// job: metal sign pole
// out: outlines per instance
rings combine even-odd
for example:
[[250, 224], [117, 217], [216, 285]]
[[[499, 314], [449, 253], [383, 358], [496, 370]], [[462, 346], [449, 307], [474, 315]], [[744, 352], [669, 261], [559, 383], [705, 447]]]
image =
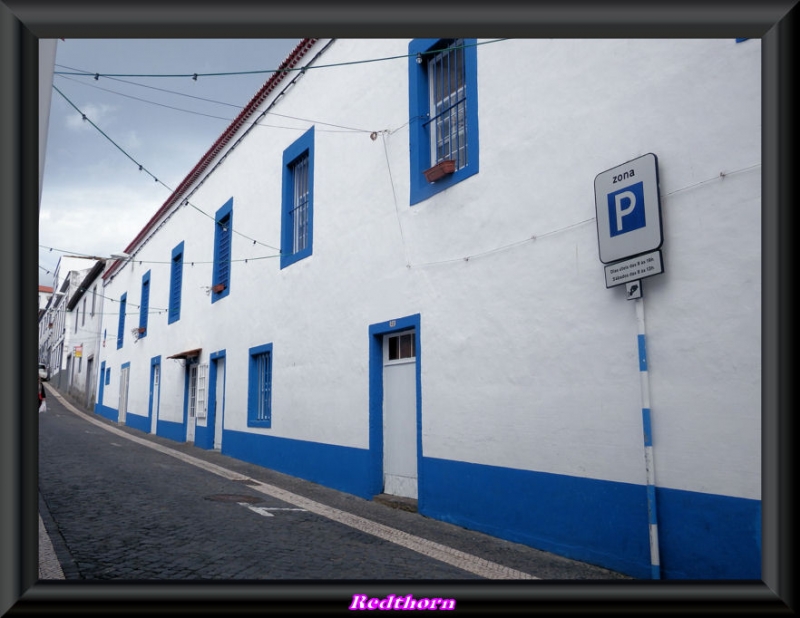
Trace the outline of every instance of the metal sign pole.
[[647, 486], [647, 500], [652, 579], [660, 579], [660, 565], [655, 483], [655, 476], [653, 452], [648, 366], [647, 361], [644, 310], [644, 299], [640, 297], [635, 300], [635, 304], [638, 327], [638, 350], [642, 399], [642, 415], [646, 472]]

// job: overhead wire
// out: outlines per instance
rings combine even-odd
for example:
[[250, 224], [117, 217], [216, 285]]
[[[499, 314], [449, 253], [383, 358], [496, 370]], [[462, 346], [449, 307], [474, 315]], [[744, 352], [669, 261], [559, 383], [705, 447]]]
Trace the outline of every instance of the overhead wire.
[[[176, 111], [225, 121], [231, 123], [235, 118], [214, 115], [169, 105], [91, 84], [87, 84], [66, 76], [58, 75], [62, 79], [71, 81], [85, 87], [89, 87], [120, 96], [152, 105]], [[371, 133], [371, 129], [366, 129], [351, 127], [320, 121], [280, 114], [273, 112], [271, 115], [316, 125], [323, 125], [338, 128], [342, 131], [335, 131], [320, 129], [320, 131], [331, 132], [346, 132]], [[292, 127], [260, 123], [259, 127], [304, 131], [309, 127]], [[191, 97], [208, 102], [223, 105], [230, 105], [240, 110], [243, 107], [198, 97]], [[156, 90], [180, 96], [190, 96], [180, 92], [163, 89]], [[146, 85], [121, 80], [117, 80], [125, 83], [146, 87]]]
[[[246, 71], [212, 72], [208, 73], [133, 74], [115, 73], [106, 73], [83, 71], [67, 72], [57, 71], [53, 74], [64, 75], [72, 75], [86, 77], [91, 77], [97, 80], [101, 77], [107, 78], [136, 77], [159, 78], [190, 78], [195, 81], [201, 77], [217, 77], [275, 73], [305, 72], [305, 70], [342, 67], [416, 57], [420, 55], [415, 53], [337, 63], [323, 64], [311, 66], [307, 65], [299, 67], [288, 67], [280, 69], [265, 69]], [[486, 41], [482, 41], [448, 48], [446, 49], [459, 49], [501, 42], [510, 40], [506, 38], [499, 38]], [[440, 49], [434, 53], [441, 53]]]
[[[271, 255], [225, 260], [197, 260], [185, 261], [191, 265], [200, 264], [230, 263], [255, 261], [280, 257], [280, 253]], [[40, 244], [39, 248], [58, 252], [67, 255], [74, 255], [83, 258], [91, 258], [96, 257], [90, 254], [85, 254]], [[126, 259], [126, 261], [142, 265], [147, 264], [172, 264], [172, 260], [152, 260], [130, 259]], [[96, 259], [102, 259], [109, 260], [114, 258], [97, 257]], [[47, 274], [51, 272], [40, 265], [40, 268], [46, 270]]]
[[[67, 97], [67, 96], [53, 84], [53, 87], [67, 102], [71, 106], [79, 113], [84, 121], [88, 121], [93, 128], [94, 128], [109, 141], [139, 168], [139, 171], [144, 171], [158, 183], [165, 187], [169, 192], [174, 193], [173, 189], [160, 180], [152, 173], [127, 152], [109, 136]], [[290, 70], [304, 72], [309, 68], [329, 68], [337, 66], [345, 66], [405, 58], [413, 56], [410, 54], [396, 56], [379, 58], [343, 63], [338, 63], [323, 65], [314, 65], [310, 63], [298, 68], [294, 68]], [[234, 228], [231, 232], [237, 234], [256, 244], [278, 251], [278, 255], [247, 258], [232, 261], [247, 261], [251, 259], [256, 260], [280, 256], [280, 249], [252, 238], [242, 233]], [[215, 221], [215, 217], [204, 211], [190, 201], [185, 197], [180, 203], [185, 206], [188, 205], [197, 211], [209, 218]], [[215, 73], [201, 74], [205, 76], [240, 75], [261, 72], [278, 72], [275, 70], [267, 71]], [[109, 78], [130, 77], [153, 77], [157, 75], [114, 74], [103, 74], [103, 77]], [[77, 72], [73, 75], [89, 76], [93, 76], [95, 80], [99, 79], [101, 73]], [[266, 115], [267, 111], [264, 111], [256, 120], [252, 122], [252, 126], [269, 126], [258, 122]], [[332, 125], [329, 123], [322, 123], [352, 131], [368, 132], [365, 130], [352, 128], [339, 125]], [[374, 131], [373, 134], [381, 133], [382, 135], [391, 134], [403, 127], [392, 130]], [[108, 91], [123, 96], [129, 96], [134, 99], [159, 105], [163, 105], [121, 93], [116, 93], [113, 91]], [[472, 45], [482, 45], [502, 41], [507, 39], [495, 39], [495, 40], [480, 42]], [[307, 120], [279, 114], [272, 112], [272, 115], [279, 116], [295, 120], [307, 121]], [[160, 77], [180, 77], [180, 75], [158, 75]], [[54, 72], [60, 76], [70, 75], [69, 73], [61, 72]], [[386, 151], [386, 144], [384, 139], [384, 151], [387, 157], [387, 166], [388, 164], [388, 154]], [[394, 182], [391, 176], [391, 169], [389, 169], [390, 178], [394, 192]], [[191, 75], [195, 80], [201, 75], [196, 73]], [[407, 255], [406, 257], [406, 264], [410, 267]], [[174, 109], [179, 109], [169, 106], [164, 105], [162, 106]], [[289, 72], [288, 68], [279, 72]], [[232, 105], [219, 102], [214, 102], [219, 104]], [[289, 128], [287, 127], [275, 127], [278, 128]], [[180, 111], [190, 111], [188, 110], [177, 110]], [[148, 262], [151, 263], [160, 263], [158, 262]]]
[[[159, 179], [142, 164], [134, 158], [101, 129], [84, 113], [62, 92], [53, 84], [53, 88], [81, 115], [83, 120], [87, 122], [109, 141], [139, 168], [139, 171], [143, 171], [155, 180], [159, 184], [165, 187], [170, 193], [174, 193], [174, 189], [169, 186]], [[237, 234], [253, 242], [274, 250], [281, 251], [278, 248], [255, 239], [232, 228], [232, 232]], [[215, 217], [204, 211], [187, 199], [183, 199], [182, 204], [190, 206], [202, 214], [215, 221]]]

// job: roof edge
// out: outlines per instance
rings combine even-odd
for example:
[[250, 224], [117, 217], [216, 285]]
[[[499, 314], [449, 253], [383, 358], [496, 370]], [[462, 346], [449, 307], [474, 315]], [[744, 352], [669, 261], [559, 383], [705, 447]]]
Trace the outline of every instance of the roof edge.
[[[178, 197], [203, 173], [211, 162], [243, 124], [248, 119], [252, 116], [256, 109], [288, 74], [288, 70], [293, 68], [319, 39], [315, 38], [303, 38], [295, 48], [283, 61], [260, 89], [203, 156], [199, 161], [125, 249], [124, 253], [130, 253], [137, 244], [154, 228], [157, 221], [178, 201]], [[105, 280], [113, 275], [125, 260], [116, 260], [101, 277]]]

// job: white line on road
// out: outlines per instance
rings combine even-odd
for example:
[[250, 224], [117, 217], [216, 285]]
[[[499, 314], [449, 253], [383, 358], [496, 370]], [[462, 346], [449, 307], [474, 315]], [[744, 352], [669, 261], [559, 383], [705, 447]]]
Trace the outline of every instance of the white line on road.
[[246, 476], [142, 438], [127, 433], [117, 428], [108, 425], [80, 411], [57, 392], [50, 388], [51, 393], [69, 410], [78, 416], [112, 433], [190, 464], [227, 479], [237, 481], [249, 481], [248, 485], [251, 489], [294, 505], [302, 510], [314, 513], [456, 567], [488, 579], [540, 579], [531, 575], [423, 538], [419, 537], [344, 511], [339, 510], [271, 485], [259, 482]]
[[245, 502], [240, 502], [236, 503], [247, 508], [263, 516], [274, 517], [274, 515], [269, 511], [305, 511], [305, 509], [299, 508], [271, 507], [259, 507], [249, 504]]

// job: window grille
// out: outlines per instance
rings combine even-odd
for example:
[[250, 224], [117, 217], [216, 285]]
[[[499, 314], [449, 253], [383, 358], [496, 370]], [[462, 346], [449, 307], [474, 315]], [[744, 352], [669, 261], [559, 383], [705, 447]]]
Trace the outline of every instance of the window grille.
[[467, 163], [467, 119], [465, 80], [464, 43], [463, 38], [449, 42], [448, 47], [433, 55], [428, 62], [429, 88], [431, 99], [432, 146], [431, 159], [435, 164], [445, 160], [452, 160], [456, 162], [456, 169], [462, 169]]
[[249, 353], [248, 382], [248, 404], [247, 408], [248, 426], [255, 427], [271, 427], [271, 401], [272, 379], [272, 344], [270, 343], [250, 348]]
[[290, 213], [293, 233], [292, 248], [292, 253], [296, 253], [305, 249], [308, 244], [308, 215], [309, 193], [309, 157], [307, 152], [292, 167], [292, 173], [294, 190], [293, 195], [293, 201]]
[[281, 196], [281, 248], [280, 267], [284, 268], [311, 255], [313, 250], [314, 174], [314, 127], [312, 127], [283, 151], [281, 178], [282, 183]]
[[271, 352], [264, 352], [254, 356], [256, 385], [256, 421], [269, 421], [271, 416]]

